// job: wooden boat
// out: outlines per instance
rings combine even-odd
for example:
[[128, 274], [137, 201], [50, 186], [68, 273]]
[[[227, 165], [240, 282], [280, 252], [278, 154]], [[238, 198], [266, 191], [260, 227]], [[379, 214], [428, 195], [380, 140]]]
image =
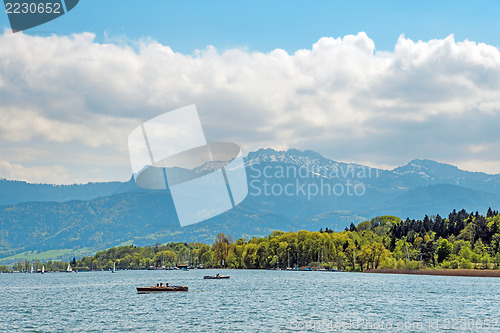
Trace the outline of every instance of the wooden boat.
[[230, 277], [231, 276], [217, 275], [215, 276], [204, 276], [204, 279], [229, 279]]
[[168, 292], [183, 291], [187, 292], [188, 291], [188, 287], [180, 286], [152, 286], [148, 287], [138, 287], [136, 288], [138, 293], [147, 293], [164, 292]]

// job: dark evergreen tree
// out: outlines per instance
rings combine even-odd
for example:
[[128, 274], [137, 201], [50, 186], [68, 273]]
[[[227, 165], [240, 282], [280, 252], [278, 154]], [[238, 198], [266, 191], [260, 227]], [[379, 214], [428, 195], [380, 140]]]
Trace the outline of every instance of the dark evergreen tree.
[[433, 242], [431, 241], [427, 241], [422, 247], [422, 254], [421, 252], [422, 259], [425, 263], [435, 265], [435, 260], [434, 256], [435, 250], [435, 246]]
[[480, 239], [485, 243], [489, 243], [490, 240], [492, 235], [491, 235], [487, 225], [487, 220], [482, 216], [478, 215], [474, 220], [474, 242]]
[[423, 220], [423, 224], [424, 228], [426, 231], [427, 233], [427, 231], [432, 230], [432, 222], [428, 216], [426, 214]]
[[434, 224], [434, 231], [436, 232], [436, 236], [445, 238], [446, 236], [446, 228], [445, 221], [441, 218], [439, 214], [438, 214], [435, 219]]
[[465, 227], [466, 226], [465, 221], [468, 218], [464, 218], [458, 217], [456, 221], [454, 226], [453, 233], [456, 236], [458, 236], [460, 233]]
[[396, 246], [396, 238], [393, 232], [391, 232], [391, 235], [389, 249], [390, 251], [394, 251], [394, 250]]

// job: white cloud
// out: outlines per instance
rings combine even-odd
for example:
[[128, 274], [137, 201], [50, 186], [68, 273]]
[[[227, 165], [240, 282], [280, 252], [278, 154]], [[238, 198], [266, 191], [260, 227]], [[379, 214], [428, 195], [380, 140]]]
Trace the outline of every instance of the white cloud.
[[[129, 165], [103, 167], [100, 157], [104, 154], [126, 162], [127, 136], [139, 123], [169, 110], [196, 103], [209, 139], [238, 142], [247, 151], [263, 147], [293, 147], [316, 150], [333, 159], [351, 161], [369, 161], [371, 165], [400, 165], [414, 158], [429, 158], [450, 163], [460, 163], [470, 169], [479, 170], [488, 163], [490, 173], [500, 161], [500, 151], [492, 148], [500, 145], [496, 125], [500, 120], [500, 51], [493, 46], [469, 41], [456, 42], [453, 36], [438, 40], [416, 42], [401, 36], [392, 52], [376, 52], [374, 42], [364, 33], [337, 38], [323, 37], [310, 48], [290, 54], [280, 49], [265, 53], [233, 49], [221, 53], [211, 46], [190, 55], [176, 53], [170, 47], [151, 41], [141, 44], [137, 51], [123, 44], [98, 44], [90, 33], [67, 36], [36, 37], [5, 32], [0, 38], [0, 139], [4, 143], [44, 145], [44, 150], [61, 149], [61, 144], [87, 146], [86, 156], [94, 149], [100, 150], [94, 156], [102, 174], [88, 173], [89, 180], [105, 177], [127, 179], [130, 172]], [[82, 180], [85, 176], [73, 174], [70, 165], [79, 164], [68, 156], [67, 166], [72, 178]], [[13, 156], [2, 156], [12, 163], [19, 163]], [[48, 161], [40, 160], [40, 166]]]
[[35, 183], [55, 183], [66, 184], [71, 183], [68, 174], [67, 170], [65, 167], [57, 165], [51, 166], [44, 166], [28, 167], [18, 164], [12, 164], [7, 161], [0, 160], [0, 172], [1, 178], [20, 180]]

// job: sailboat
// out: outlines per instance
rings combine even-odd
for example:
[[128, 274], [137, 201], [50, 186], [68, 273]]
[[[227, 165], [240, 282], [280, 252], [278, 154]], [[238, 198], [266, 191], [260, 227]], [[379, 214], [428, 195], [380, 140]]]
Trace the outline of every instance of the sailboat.
[[287, 268], [285, 269], [290, 270], [292, 269], [290, 266], [290, 261], [289, 248], [287, 251], [288, 257]]
[[320, 254], [318, 251], [318, 269], [316, 270], [322, 271], [326, 271], [326, 269], [321, 265], [323, 265], [324, 249], [322, 249], [321, 252], [321, 261], [320, 258]]
[[299, 270], [300, 269], [299, 264], [299, 253], [297, 249], [296, 253], [297, 257], [297, 261], [296, 270]]
[[113, 262], [113, 268], [112, 273], [116, 273], [116, 262]]
[[66, 272], [73, 272], [73, 271], [70, 264], [68, 262], [68, 266]]
[[34, 273], [34, 269], [33, 264], [31, 264], [31, 268], [30, 273]]
[[44, 274], [45, 268], [44, 270], [44, 265], [42, 265], [41, 275], [42, 274]]

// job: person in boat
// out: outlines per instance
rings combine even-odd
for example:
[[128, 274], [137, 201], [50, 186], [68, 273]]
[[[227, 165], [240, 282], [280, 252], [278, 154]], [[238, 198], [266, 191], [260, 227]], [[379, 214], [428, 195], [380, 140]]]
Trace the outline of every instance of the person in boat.
[[159, 287], [159, 283], [157, 283], [156, 287]]
[[170, 285], [167, 283], [164, 285], [167, 287]]
[[216, 277], [220, 277], [220, 275], [221, 274], [217, 273]]

